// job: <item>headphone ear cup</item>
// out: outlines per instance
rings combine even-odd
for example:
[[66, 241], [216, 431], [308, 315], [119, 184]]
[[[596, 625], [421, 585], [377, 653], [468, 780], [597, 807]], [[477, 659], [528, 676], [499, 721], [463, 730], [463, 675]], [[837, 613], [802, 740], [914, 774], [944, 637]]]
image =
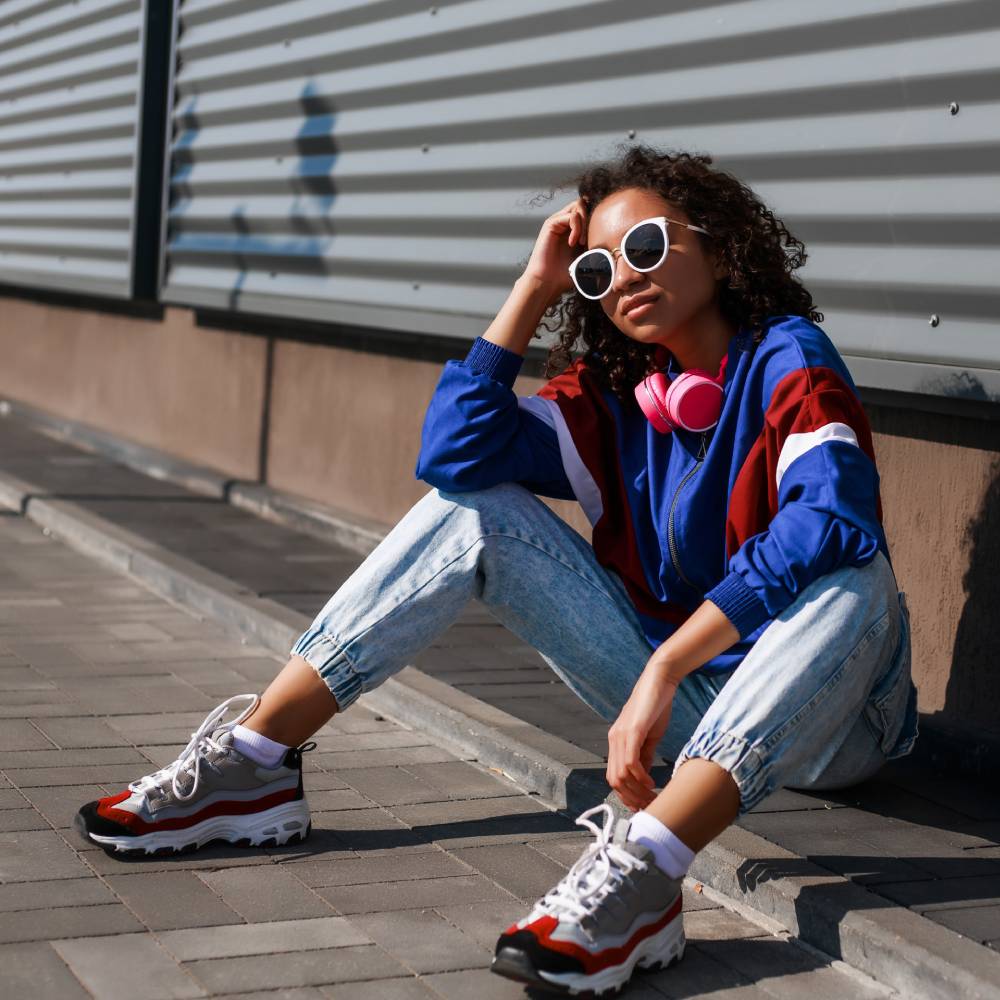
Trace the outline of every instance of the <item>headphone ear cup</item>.
[[637, 401], [643, 413], [656, 430], [664, 434], [670, 434], [674, 428], [669, 418], [667, 406], [667, 397], [670, 386], [670, 380], [661, 372], [654, 372], [644, 378], [634, 390]]
[[674, 425], [695, 432], [702, 432], [716, 425], [721, 415], [723, 396], [723, 386], [703, 370], [693, 369], [679, 375], [672, 384], [666, 400], [665, 410], [667, 417]]

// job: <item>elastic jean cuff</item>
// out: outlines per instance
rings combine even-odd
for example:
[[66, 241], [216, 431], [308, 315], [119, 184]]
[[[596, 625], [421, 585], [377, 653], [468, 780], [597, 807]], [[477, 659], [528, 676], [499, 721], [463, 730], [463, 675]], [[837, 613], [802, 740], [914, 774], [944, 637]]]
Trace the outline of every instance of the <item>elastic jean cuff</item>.
[[338, 710], [342, 712], [364, 692], [361, 675], [343, 650], [341, 645], [329, 634], [313, 627], [302, 634], [291, 650], [291, 655], [298, 655], [310, 663], [336, 699]]
[[712, 761], [730, 773], [738, 788], [740, 796], [740, 804], [737, 816], [741, 816], [753, 808], [771, 792], [768, 770], [758, 752], [738, 735], [724, 731], [707, 731], [700, 733], [695, 733], [679, 754], [673, 768], [673, 775], [685, 761], [692, 758], [702, 758]]

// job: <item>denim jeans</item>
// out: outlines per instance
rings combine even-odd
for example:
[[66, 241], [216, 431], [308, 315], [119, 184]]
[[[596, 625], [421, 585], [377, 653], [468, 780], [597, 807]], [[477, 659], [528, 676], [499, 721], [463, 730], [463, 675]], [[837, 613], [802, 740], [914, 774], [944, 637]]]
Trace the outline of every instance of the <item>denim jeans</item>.
[[[620, 577], [598, 564], [591, 545], [524, 486], [505, 483], [479, 491], [447, 492], [433, 488], [411, 508], [329, 600], [290, 651], [308, 660], [329, 687], [341, 710], [398, 671], [456, 620], [470, 598], [476, 598], [506, 627], [537, 650], [558, 676], [609, 724], [614, 721], [652, 653]], [[814, 581], [769, 625], [737, 668], [720, 674], [694, 670], [678, 686], [667, 731], [657, 749], [678, 767], [691, 756], [712, 759], [731, 773], [741, 792], [741, 815], [778, 788], [835, 789], [866, 779], [889, 759], [909, 753], [916, 736], [916, 692], [910, 677], [910, 626], [905, 600], [882, 554], [864, 567], [843, 567]]]

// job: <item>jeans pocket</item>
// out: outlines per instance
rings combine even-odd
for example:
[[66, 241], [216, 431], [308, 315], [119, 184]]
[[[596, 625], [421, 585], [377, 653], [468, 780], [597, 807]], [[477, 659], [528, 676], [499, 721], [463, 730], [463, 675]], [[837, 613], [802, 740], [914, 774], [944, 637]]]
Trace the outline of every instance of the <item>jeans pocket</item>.
[[[908, 731], [911, 714], [915, 714], [915, 691], [911, 677], [911, 653], [909, 616], [904, 593], [899, 591], [898, 598], [900, 609], [900, 628], [899, 639], [888, 669], [878, 680], [869, 695], [863, 710], [865, 720], [883, 754], [888, 758], [900, 756], [908, 752], [913, 741]], [[911, 713], [911, 701], [914, 709]]]

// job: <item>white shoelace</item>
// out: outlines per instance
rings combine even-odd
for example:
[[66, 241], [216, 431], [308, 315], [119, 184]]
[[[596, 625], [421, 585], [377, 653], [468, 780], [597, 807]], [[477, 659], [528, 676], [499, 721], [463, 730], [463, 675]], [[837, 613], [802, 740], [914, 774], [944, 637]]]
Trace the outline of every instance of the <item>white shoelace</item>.
[[[648, 869], [648, 865], [612, 841], [615, 818], [610, 805], [602, 804], [584, 812], [576, 819], [576, 824], [590, 828], [597, 837], [558, 884], [537, 902], [536, 906], [557, 916], [564, 915], [578, 921], [591, 914], [600, 902], [620, 885], [624, 876], [634, 869], [641, 871]], [[603, 811], [605, 815], [601, 828], [588, 817]]]
[[[185, 801], [191, 798], [197, 789], [203, 763], [208, 752], [222, 752], [227, 749], [212, 737], [219, 728], [229, 732], [257, 706], [259, 699], [257, 693], [232, 696], [212, 710], [195, 732], [176, 760], [159, 770], [128, 785], [130, 791], [148, 796], [151, 791], [161, 796], [165, 793], [165, 786], [169, 779], [172, 792], [178, 801]], [[232, 704], [249, 698], [250, 703], [234, 720], [225, 724], [219, 723]], [[187, 775], [193, 779], [189, 789], [184, 791], [180, 781], [182, 775]]]

